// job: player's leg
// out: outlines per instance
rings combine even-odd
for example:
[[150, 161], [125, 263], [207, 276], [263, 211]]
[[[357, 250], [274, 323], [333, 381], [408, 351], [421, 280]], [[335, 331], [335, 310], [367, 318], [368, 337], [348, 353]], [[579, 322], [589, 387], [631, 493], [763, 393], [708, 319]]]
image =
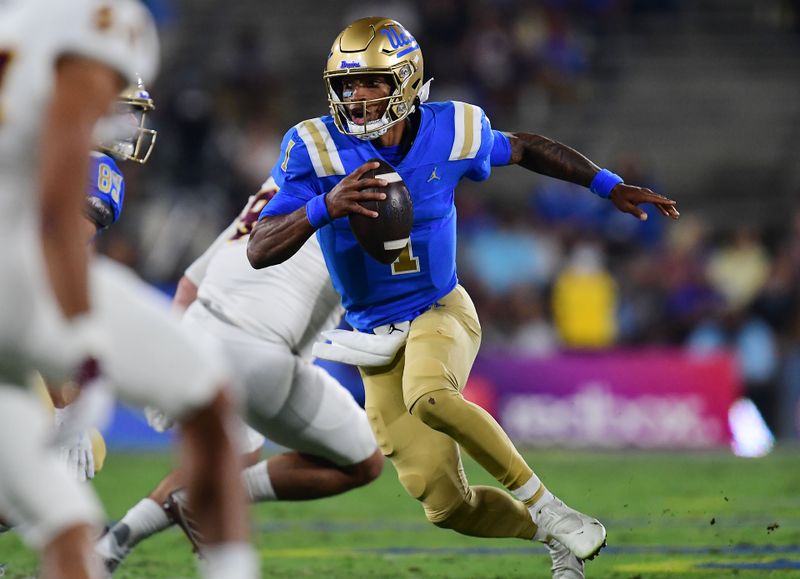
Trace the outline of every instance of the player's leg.
[[91, 551], [92, 540], [102, 520], [102, 511], [90, 487], [80, 484], [72, 478], [52, 448], [52, 421], [32, 390], [23, 386], [33, 368], [43, 369], [58, 377], [69, 378], [86, 357], [88, 343], [63, 316], [52, 295], [34, 235], [37, 228], [20, 220], [22, 228], [6, 238], [13, 251], [2, 252], [2, 303], [0, 307], [0, 437], [0, 512], [7, 523], [16, 528], [26, 542], [41, 553], [41, 576], [52, 578], [99, 577]]
[[[259, 500], [306, 500], [336, 495], [369, 483], [379, 476], [383, 465], [383, 457], [378, 448], [365, 414], [346, 389], [322, 368], [294, 356], [287, 349], [267, 348], [262, 347], [262, 352], [273, 351], [262, 358], [261, 384], [248, 397], [248, 416], [251, 424], [273, 441], [294, 450], [270, 458], [248, 469], [245, 474], [251, 488], [263, 489]], [[270, 396], [271, 384], [285, 382], [287, 377], [289, 381], [288, 395]], [[266, 369], [285, 368], [286, 375], [276, 376]], [[264, 380], [264, 376], [275, 377], [276, 381]]]
[[405, 405], [401, 386], [405, 356], [401, 353], [390, 366], [379, 368], [361, 368], [365, 389], [367, 415], [378, 443], [384, 455], [391, 460], [398, 474], [399, 481], [410, 495], [422, 503], [427, 518], [438, 526], [472, 536], [533, 538], [536, 528], [524, 505], [501, 489], [479, 486], [470, 487], [464, 474], [457, 445], [452, 438], [431, 428], [409, 413]]
[[270, 342], [252, 335], [212, 315], [196, 301], [185, 313], [181, 323], [195, 334], [204, 334], [218, 341], [224, 348], [229, 362], [244, 385], [248, 423], [275, 442], [293, 450], [273, 457], [247, 469], [243, 475], [252, 500], [305, 500], [334, 495], [368, 483], [380, 474], [383, 459], [376, 446], [363, 412], [345, 389], [326, 372], [294, 355], [285, 344]]
[[121, 267], [102, 261], [92, 271], [92, 296], [109, 342], [109, 350], [104, 359], [104, 368], [122, 398], [140, 406], [151, 404], [180, 421], [182, 467], [186, 477], [189, 502], [209, 546], [205, 553], [205, 576], [210, 577], [250, 577], [256, 575], [257, 559], [247, 543], [248, 536], [245, 495], [240, 476], [240, 460], [228, 425], [234, 415], [230, 397], [223, 385], [225, 373], [220, 355], [209, 345], [202, 343], [167, 314], [167, 303], [157, 293]]
[[474, 307], [463, 289], [459, 286], [430, 309], [412, 322], [405, 350], [406, 363], [403, 374], [403, 390], [404, 402], [408, 411], [430, 427], [450, 436], [504, 486], [513, 489], [521, 486], [532, 477], [532, 471], [499, 425], [485, 410], [463, 398], [461, 391], [465, 385], [480, 344], [481, 332]]
[[479, 346], [480, 329], [474, 307], [465, 290], [459, 287], [439, 301], [436, 306], [415, 319], [412, 323], [405, 349], [406, 362], [403, 377], [404, 404], [408, 411], [428, 426], [452, 438], [492, 475], [526, 505], [540, 530], [537, 539], [546, 540], [549, 534], [565, 545], [580, 559], [592, 557], [605, 545], [605, 529], [597, 520], [572, 510], [551, 494], [529, 467], [494, 418], [481, 408], [463, 398], [461, 394]]
[[16, 525], [27, 543], [41, 552], [41, 576], [47, 578], [95, 578], [101, 576], [90, 549], [102, 518], [101, 509], [88, 486], [80, 484], [69, 475], [65, 466], [49, 448], [52, 425], [47, 413], [31, 391], [20, 387], [0, 385], [0, 504], [0, 510], [10, 523]]
[[[190, 539], [195, 551], [199, 550], [200, 539], [196, 536], [198, 530], [182, 528], [187, 522], [180, 519], [180, 514], [175, 512], [174, 500], [185, 503], [185, 476], [181, 470], [175, 468], [163, 478], [147, 497], [142, 499], [128, 510], [124, 516], [110, 528], [96, 543], [95, 550], [103, 560], [108, 572], [113, 573], [134, 548], [142, 541], [178, 523]], [[264, 438], [256, 433], [245, 432], [247, 427], [242, 424], [241, 429], [246, 438], [242, 440], [244, 454], [242, 460], [245, 469], [259, 462]]]

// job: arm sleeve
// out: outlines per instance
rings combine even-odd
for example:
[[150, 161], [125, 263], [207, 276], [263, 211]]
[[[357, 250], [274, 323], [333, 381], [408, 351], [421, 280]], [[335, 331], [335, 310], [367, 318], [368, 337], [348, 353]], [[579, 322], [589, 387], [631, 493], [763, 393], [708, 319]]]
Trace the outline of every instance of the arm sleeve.
[[138, 75], [147, 83], [152, 82], [157, 72], [159, 52], [157, 32], [151, 14], [140, 2], [133, 0], [119, 0], [112, 2], [97, 0], [76, 0], [72, 2], [56, 2], [49, 16], [58, 20], [59, 28], [65, 32], [57, 47], [57, 54], [73, 54], [103, 63], [118, 72], [130, 83], [134, 83]]
[[464, 176], [474, 181], [481, 181], [485, 180], [490, 176], [492, 163], [491, 161], [494, 144], [494, 135], [495, 131], [492, 130], [490, 122], [485, 114], [481, 109], [481, 143], [478, 151], [469, 168], [465, 173]]
[[272, 175], [279, 190], [262, 211], [259, 217], [288, 214], [303, 206], [315, 196], [324, 193], [320, 188], [320, 183], [315, 173], [307, 148], [297, 133], [297, 129], [292, 129], [285, 136], [282, 143], [279, 163], [273, 168]]
[[492, 130], [493, 139], [493, 143], [490, 160], [492, 166], [506, 166], [510, 163], [511, 157], [511, 146], [509, 138], [503, 133], [496, 130]]

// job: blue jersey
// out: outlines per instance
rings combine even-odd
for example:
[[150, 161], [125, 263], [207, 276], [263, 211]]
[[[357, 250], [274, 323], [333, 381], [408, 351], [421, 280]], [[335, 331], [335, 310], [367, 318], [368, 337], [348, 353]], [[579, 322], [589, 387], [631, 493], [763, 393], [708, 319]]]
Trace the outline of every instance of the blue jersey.
[[[413, 204], [413, 225], [409, 244], [394, 263], [385, 265], [370, 257], [359, 245], [350, 228], [348, 218], [340, 218], [319, 229], [317, 234], [334, 286], [342, 298], [347, 321], [355, 328], [365, 332], [387, 323], [411, 320], [431, 307], [436, 301], [452, 291], [458, 282], [455, 265], [456, 243], [456, 213], [454, 203], [454, 188], [463, 176], [477, 181], [487, 179], [491, 171], [491, 154], [496, 137], [508, 143], [493, 130], [480, 107], [460, 102], [425, 103], [419, 107], [421, 116], [418, 132], [411, 148], [395, 168], [409, 189]], [[337, 130], [331, 117], [327, 116], [301, 122], [290, 130], [283, 139], [281, 157], [272, 174], [280, 190], [260, 215], [282, 215], [298, 209], [315, 196], [327, 193], [347, 175], [372, 158], [381, 156], [371, 142], [344, 135]]]
[[93, 151], [90, 158], [89, 187], [87, 197], [94, 197], [100, 200], [112, 210], [114, 224], [118, 219], [121, 213], [124, 199], [124, 178], [115, 161], [109, 156], [99, 152]]

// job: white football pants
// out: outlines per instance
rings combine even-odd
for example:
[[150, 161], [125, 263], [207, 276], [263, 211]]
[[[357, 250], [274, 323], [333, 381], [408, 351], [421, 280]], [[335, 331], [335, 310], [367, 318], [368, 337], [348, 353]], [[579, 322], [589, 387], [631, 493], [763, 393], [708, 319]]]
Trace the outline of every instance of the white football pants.
[[[182, 323], [194, 334], [203, 334], [214, 337], [222, 346], [235, 379], [243, 385], [247, 423], [275, 443], [300, 452], [322, 457], [341, 466], [359, 463], [374, 453], [377, 446], [364, 411], [355, 401], [348, 391], [323, 369], [294, 354], [286, 344], [274, 343], [256, 337], [233, 325], [217, 318], [196, 300], [185, 312]], [[242, 450], [253, 450], [252, 446]]]

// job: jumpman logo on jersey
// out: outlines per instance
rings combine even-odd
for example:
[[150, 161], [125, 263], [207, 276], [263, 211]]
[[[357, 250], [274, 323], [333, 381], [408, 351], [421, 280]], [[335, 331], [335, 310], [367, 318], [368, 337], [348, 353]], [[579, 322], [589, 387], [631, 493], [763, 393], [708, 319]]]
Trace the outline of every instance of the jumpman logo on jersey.
[[394, 323], [391, 323], [390, 326], [388, 333], [390, 335], [396, 331], [401, 332], [402, 334], [403, 330], [401, 329], [396, 327]]
[[435, 166], [427, 181], [429, 183], [435, 180], [440, 180], [440, 178], [437, 174], [436, 172], [436, 168]]

